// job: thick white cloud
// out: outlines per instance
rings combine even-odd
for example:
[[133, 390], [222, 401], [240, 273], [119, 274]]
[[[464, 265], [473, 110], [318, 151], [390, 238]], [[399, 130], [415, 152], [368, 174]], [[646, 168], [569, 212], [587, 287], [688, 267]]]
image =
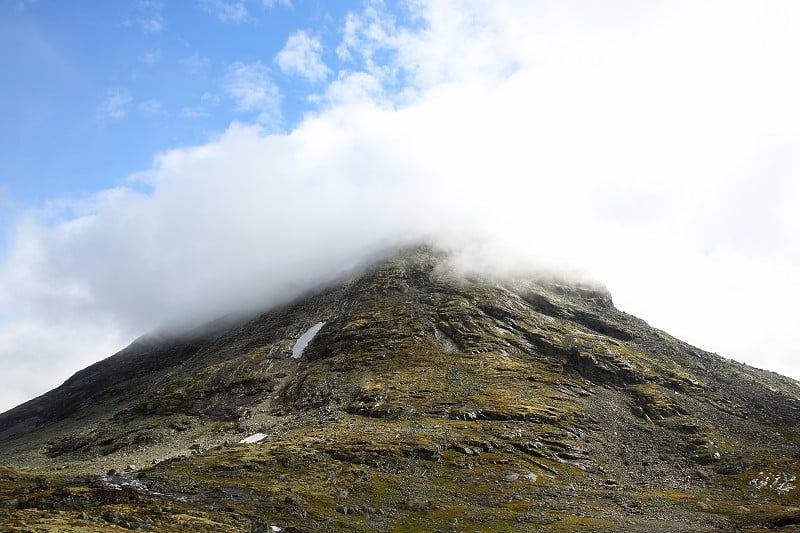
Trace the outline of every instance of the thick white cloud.
[[[800, 213], [800, 106], [800, 74], [792, 67], [799, 44], [797, 3], [607, 4], [603, 6], [555, 3], [414, 1], [415, 28], [402, 28], [376, 4], [346, 20], [338, 53], [348, 64], [318, 97], [324, 109], [287, 134], [270, 134], [259, 126], [234, 123], [218, 139], [201, 146], [164, 152], [142, 176], [149, 193], [123, 187], [103, 192], [80, 206], [80, 213], [50, 223], [33, 216], [20, 223], [0, 273], [0, 352], [11, 377], [0, 387], [16, 398], [50, 389], [67, 371], [31, 383], [20, 373], [47, 366], [54, 356], [70, 360], [73, 370], [139, 334], [164, 325], [204, 319], [244, 306], [255, 306], [290, 296], [383, 244], [428, 236], [456, 240], [469, 236], [485, 239], [496, 264], [511, 257], [557, 268], [582, 268], [609, 286], [619, 306], [692, 343], [750, 363], [800, 377], [794, 307], [800, 296]], [[275, 93], [264, 65], [242, 63], [231, 67], [227, 92], [241, 111], [276, 113]], [[70, 332], [57, 355], [52, 348], [65, 332]]]

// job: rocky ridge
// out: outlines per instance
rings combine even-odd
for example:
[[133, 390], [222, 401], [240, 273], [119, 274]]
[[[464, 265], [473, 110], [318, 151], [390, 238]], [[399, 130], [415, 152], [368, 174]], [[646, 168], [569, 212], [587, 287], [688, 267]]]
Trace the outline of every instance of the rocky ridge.
[[[493, 279], [453, 270], [446, 253], [427, 246], [399, 251], [359, 275], [249, 319], [226, 319], [169, 339], [142, 339], [119, 353], [76, 374], [61, 387], [0, 416], [0, 490], [0, 529], [11, 531], [105, 531], [114, 528], [160, 531], [509, 531], [740, 531], [795, 527], [800, 521], [800, 498], [795, 487], [800, 457], [800, 385], [791, 379], [740, 364], [690, 346], [616, 309], [604, 287], [549, 278]], [[325, 323], [298, 359], [291, 356], [295, 340], [320, 321]], [[238, 444], [256, 432], [265, 436], [256, 444]]]

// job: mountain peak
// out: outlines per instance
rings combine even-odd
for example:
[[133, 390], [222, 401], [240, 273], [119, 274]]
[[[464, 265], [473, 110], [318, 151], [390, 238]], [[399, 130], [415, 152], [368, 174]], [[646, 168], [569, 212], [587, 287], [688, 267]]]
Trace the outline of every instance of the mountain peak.
[[[430, 246], [412, 246], [386, 254], [328, 286], [252, 317], [224, 320], [174, 337], [143, 340], [75, 375], [61, 387], [0, 416], [0, 458], [11, 466], [40, 473], [101, 474], [111, 466], [156, 465], [137, 471], [137, 499], [124, 503], [135, 516], [149, 516], [157, 531], [156, 506], [173, 514], [201, 513], [220, 530], [282, 528], [299, 530], [483, 530], [558, 530], [565, 524], [598, 529], [696, 531], [698, 522], [718, 529], [770, 525], [793, 517], [788, 509], [800, 502], [794, 487], [800, 456], [800, 386], [793, 380], [735, 363], [685, 344], [614, 307], [609, 292], [599, 283], [570, 281], [540, 272], [522, 276], [471, 268], [462, 256]], [[91, 500], [88, 516], [104, 516], [106, 503]], [[34, 507], [61, 499], [45, 491]], [[52, 483], [72, 487], [66, 477], [55, 477]]]

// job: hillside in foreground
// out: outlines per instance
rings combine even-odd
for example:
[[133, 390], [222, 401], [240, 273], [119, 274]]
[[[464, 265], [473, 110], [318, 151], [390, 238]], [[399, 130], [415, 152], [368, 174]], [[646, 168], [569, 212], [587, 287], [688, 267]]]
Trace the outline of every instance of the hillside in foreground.
[[800, 456], [800, 384], [788, 378], [742, 365], [690, 346], [615, 308], [605, 288], [549, 278], [495, 279], [455, 272], [445, 253], [425, 246], [399, 251], [359, 275], [247, 320], [221, 320], [180, 336], [141, 339], [119, 353], [80, 372], [53, 391], [0, 415], [0, 524], [1, 531], [429, 531], [713, 531], [800, 530], [800, 493], [796, 488]]

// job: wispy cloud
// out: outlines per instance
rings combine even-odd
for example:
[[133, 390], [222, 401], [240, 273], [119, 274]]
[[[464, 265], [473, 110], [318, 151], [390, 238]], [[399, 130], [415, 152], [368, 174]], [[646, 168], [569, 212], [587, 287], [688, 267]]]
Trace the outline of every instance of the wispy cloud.
[[0, 208], [5, 209], [11, 207], [14, 203], [14, 197], [9, 186], [0, 184]]
[[208, 109], [204, 106], [186, 106], [181, 109], [180, 114], [181, 118], [191, 119], [195, 119], [204, 118], [210, 116]]
[[23, 11], [29, 7], [32, 6], [37, 3], [38, 0], [18, 0], [16, 7], [17, 11]]
[[[392, 94], [415, 89], [406, 82], [414, 80], [408, 74], [416, 69], [415, 62], [426, 59], [417, 55], [413, 47], [418, 46], [424, 34], [413, 34], [406, 28], [397, 25], [394, 15], [385, 10], [381, 2], [370, 2], [362, 12], [349, 12], [341, 32], [341, 39], [335, 51], [344, 66], [338, 73], [337, 85], [341, 88], [341, 83], [351, 76], [360, 81], [366, 80], [365, 75], [379, 83], [383, 89], [373, 94]], [[411, 6], [419, 6], [415, 2]]]
[[282, 96], [278, 87], [272, 80], [268, 68], [259, 61], [253, 63], [235, 62], [229, 66], [225, 83], [225, 91], [229, 98], [234, 101], [236, 111], [243, 112], [258, 112], [258, 123], [274, 127], [280, 122], [280, 105]]
[[289, 8], [293, 7], [292, 0], [262, 0], [262, 4], [264, 8], [270, 9], [276, 6], [281, 6]]
[[344, 26], [341, 32], [342, 38], [336, 52], [341, 60], [355, 60], [358, 56], [363, 62], [364, 67], [371, 71], [377, 65], [372, 58], [378, 51], [385, 50], [396, 51], [403, 41], [401, 37], [402, 33], [396, 26], [394, 16], [384, 10], [379, 9], [379, 4], [370, 5], [361, 13], [350, 12], [347, 16]]
[[216, 105], [219, 101], [221, 97], [211, 92], [207, 91], [202, 94], [200, 98], [201, 102], [205, 105]]
[[211, 65], [211, 61], [208, 57], [202, 56], [196, 52], [190, 56], [185, 57], [179, 60], [179, 64], [188, 68], [193, 71], [198, 72], [207, 68]]
[[147, 116], [163, 116], [167, 115], [167, 113], [163, 106], [162, 102], [156, 99], [150, 99], [140, 103], [138, 107], [140, 112]]
[[182, 107], [180, 115], [182, 118], [191, 119], [195, 119], [204, 118], [210, 116], [209, 108], [211, 108], [219, 103], [220, 98], [216, 95], [210, 92], [204, 92], [200, 98], [200, 104], [193, 106]]
[[141, 55], [140, 59], [145, 65], [149, 66], [153, 66], [161, 60], [163, 53], [161, 49], [152, 49], [147, 51]]
[[102, 118], [114, 120], [120, 120], [126, 116], [130, 108], [132, 97], [126, 89], [115, 88], [107, 90], [107, 96], [98, 109], [98, 115]]
[[139, 0], [135, 6], [134, 12], [125, 19], [125, 24], [131, 26], [137, 27], [146, 33], [159, 33], [163, 31], [166, 25], [166, 22], [163, 16], [163, 2], [152, 0]]
[[250, 20], [250, 15], [244, 1], [208, 0], [200, 0], [199, 4], [202, 9], [223, 23], [240, 23]]
[[312, 82], [322, 81], [330, 74], [330, 70], [321, 59], [322, 45], [318, 38], [313, 37], [302, 29], [290, 35], [284, 47], [275, 57], [275, 61], [284, 73], [298, 75]]

